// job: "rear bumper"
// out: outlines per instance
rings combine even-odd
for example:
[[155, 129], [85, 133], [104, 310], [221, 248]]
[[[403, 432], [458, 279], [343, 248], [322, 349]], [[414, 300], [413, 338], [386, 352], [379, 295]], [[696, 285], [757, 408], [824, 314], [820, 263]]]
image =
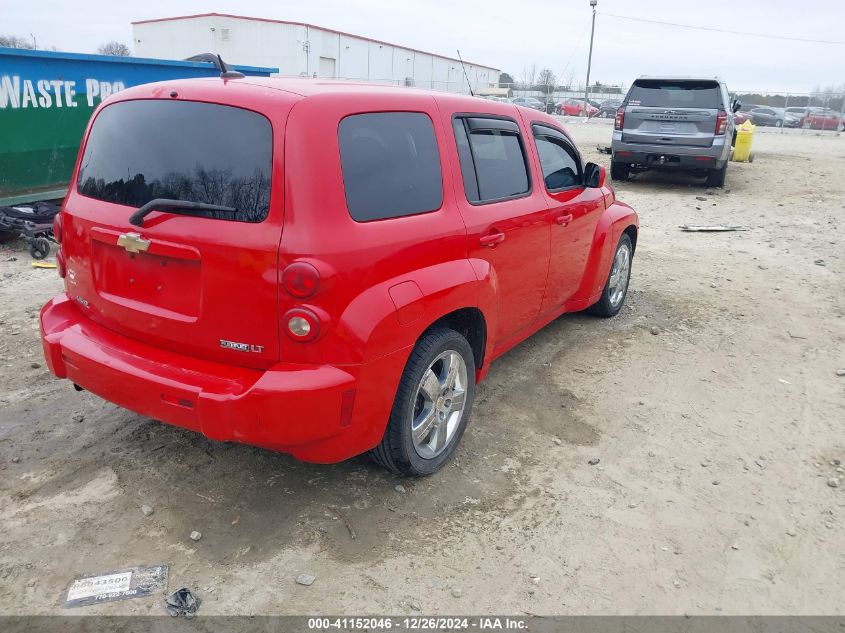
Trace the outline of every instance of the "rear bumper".
[[727, 135], [716, 138], [711, 146], [675, 146], [668, 144], [653, 144], [633, 143], [622, 141], [622, 132], [614, 131], [612, 143], [612, 158], [614, 162], [658, 169], [681, 169], [685, 170], [704, 169], [720, 169], [729, 158], [730, 146], [730, 140]]
[[367, 365], [350, 366], [278, 364], [265, 371], [218, 363], [151, 346], [108, 330], [87, 318], [64, 293], [44, 306], [41, 312], [42, 343], [47, 364], [54, 375], [69, 380], [104, 399], [148, 417], [199, 432], [214, 440], [239, 442], [287, 452], [307, 461], [335, 462], [366, 451], [379, 441], [387, 419], [365, 420], [369, 415], [382, 413], [366, 393], [361, 398], [359, 374]]

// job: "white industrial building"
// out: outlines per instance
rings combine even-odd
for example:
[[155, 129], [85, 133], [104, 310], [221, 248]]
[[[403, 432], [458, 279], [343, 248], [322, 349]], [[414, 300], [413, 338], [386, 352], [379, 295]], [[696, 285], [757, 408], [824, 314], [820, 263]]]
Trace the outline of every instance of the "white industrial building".
[[470, 82], [474, 91], [497, 85], [500, 73], [498, 69], [464, 60], [464, 69], [457, 59], [304, 23], [212, 13], [174, 17], [133, 22], [134, 47], [136, 55], [143, 57], [181, 59], [203, 52], [218, 53], [228, 63], [279, 68], [281, 76], [307, 76], [392, 83], [468, 94]]

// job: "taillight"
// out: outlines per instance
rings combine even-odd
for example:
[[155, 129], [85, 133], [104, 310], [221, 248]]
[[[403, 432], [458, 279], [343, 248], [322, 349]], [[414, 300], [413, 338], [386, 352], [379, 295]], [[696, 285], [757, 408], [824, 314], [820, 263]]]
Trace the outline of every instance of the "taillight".
[[61, 243], [62, 239], [62, 226], [61, 211], [54, 216], [53, 225], [53, 231], [54, 237], [57, 243]]
[[727, 112], [721, 109], [718, 113], [716, 121], [715, 132], [716, 135], [724, 135], [726, 131], [727, 123]]
[[313, 311], [303, 308], [295, 308], [286, 312], [283, 318], [284, 327], [289, 337], [296, 341], [307, 342], [314, 340], [318, 337], [320, 329], [320, 319]]
[[624, 123], [625, 109], [625, 105], [619, 107], [616, 112], [614, 125], [614, 129], [620, 131], [623, 129]]
[[307, 298], [315, 294], [318, 288], [320, 280], [320, 275], [317, 269], [311, 264], [304, 262], [294, 262], [287, 266], [282, 273], [282, 284], [286, 291], [293, 296], [299, 298]]

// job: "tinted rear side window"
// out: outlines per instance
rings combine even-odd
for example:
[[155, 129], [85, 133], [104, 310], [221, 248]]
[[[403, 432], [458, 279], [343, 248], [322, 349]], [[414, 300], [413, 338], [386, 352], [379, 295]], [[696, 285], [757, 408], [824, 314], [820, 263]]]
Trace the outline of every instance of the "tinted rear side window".
[[678, 81], [656, 80], [636, 80], [628, 96], [628, 104], [633, 106], [718, 109], [721, 105], [719, 84], [713, 81]]
[[418, 214], [438, 210], [442, 204], [443, 192], [440, 159], [432, 121], [424, 113], [392, 112], [354, 115], [342, 119], [338, 131], [341, 163], [348, 210], [352, 218], [360, 222]]
[[246, 222], [260, 222], [266, 218], [269, 208], [272, 161], [272, 127], [263, 115], [239, 108], [208, 103], [156, 100], [141, 100], [116, 103], [105, 108], [96, 118], [83, 155], [77, 184], [79, 192], [84, 196], [137, 208], [156, 198], [187, 200], [236, 208], [235, 214], [208, 211], [201, 215]]

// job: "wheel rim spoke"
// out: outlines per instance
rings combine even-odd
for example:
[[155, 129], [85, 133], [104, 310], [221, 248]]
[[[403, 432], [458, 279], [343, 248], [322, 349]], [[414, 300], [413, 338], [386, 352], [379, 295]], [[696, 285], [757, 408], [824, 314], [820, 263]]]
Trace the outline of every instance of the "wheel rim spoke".
[[437, 376], [433, 370], [429, 368], [426, 373], [420, 388], [420, 392], [428, 402], [435, 402], [439, 396], [441, 390], [441, 386]]
[[419, 416], [421, 419], [412, 426], [412, 435], [415, 442], [420, 443], [424, 441], [430, 436], [432, 428], [436, 419], [436, 412], [434, 407], [430, 407]]

